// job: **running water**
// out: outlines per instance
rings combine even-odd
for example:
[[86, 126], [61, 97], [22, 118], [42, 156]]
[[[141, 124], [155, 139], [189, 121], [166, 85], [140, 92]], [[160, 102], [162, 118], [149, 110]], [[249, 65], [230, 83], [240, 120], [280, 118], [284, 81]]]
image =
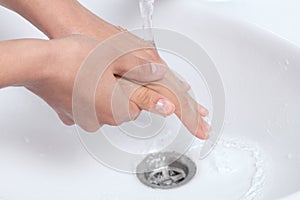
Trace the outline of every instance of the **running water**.
[[[264, 157], [260, 149], [255, 145], [246, 143], [237, 139], [224, 139], [219, 141], [215, 151], [212, 154], [206, 161], [202, 161], [202, 170], [205, 171], [207, 164], [213, 162], [215, 169], [218, 172], [216, 177], [229, 176], [241, 172], [244, 174], [246, 173], [238, 167], [243, 164], [237, 163], [235, 162], [243, 158], [245, 162], [243, 168], [247, 170], [249, 174], [252, 170], [252, 173], [247, 175], [247, 178], [244, 176], [243, 182], [248, 182], [248, 187], [244, 188], [243, 192], [239, 199], [246, 200], [254, 200], [260, 196], [264, 187], [266, 176], [265, 166], [265, 162]], [[152, 18], [154, 7], [154, 0], [139, 0], [140, 10], [143, 22], [144, 40], [150, 42], [154, 44], [154, 38], [152, 28], [153, 27]], [[203, 186], [207, 186], [210, 187], [209, 181], [213, 175], [206, 175], [210, 173], [205, 173], [207, 174], [202, 174], [202, 180], [204, 184]], [[237, 179], [235, 184], [240, 184], [241, 179]], [[225, 178], [225, 182], [228, 182], [228, 177]], [[287, 60], [286, 65], [290, 64]], [[216, 182], [213, 181], [213, 182], [216, 187]], [[219, 190], [222, 188], [214, 188]]]
[[140, 12], [142, 17], [143, 23], [144, 36], [144, 40], [150, 42], [154, 44], [154, 38], [152, 30], [153, 25], [152, 20], [153, 13], [154, 7], [154, 1], [156, 0], [139, 0]]

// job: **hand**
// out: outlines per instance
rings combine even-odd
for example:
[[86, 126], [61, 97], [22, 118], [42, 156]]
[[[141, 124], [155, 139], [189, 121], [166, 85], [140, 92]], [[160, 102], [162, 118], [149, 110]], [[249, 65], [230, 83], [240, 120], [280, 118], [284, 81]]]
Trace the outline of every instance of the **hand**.
[[[2, 4], [14, 10], [26, 18], [51, 38], [58, 38], [73, 34], [80, 34], [89, 36], [96, 40], [101, 42], [115, 34], [122, 32], [123, 30], [117, 27], [113, 26], [97, 17], [75, 1], [65, 1], [53, 0], [52, 5], [55, 7], [49, 5], [48, 1], [42, 0], [36, 0], [38, 3], [33, 4], [30, 2], [19, 0], [11, 1], [3, 0]], [[207, 116], [208, 112], [204, 107], [198, 105], [182, 88], [182, 83], [171, 73], [167, 70], [166, 77], [161, 80], [164, 83], [159, 82], [155, 83], [152, 79], [144, 80], [152, 83], [145, 86], [140, 90], [145, 91], [157, 91], [160, 96], [172, 101], [171, 107], [175, 106], [175, 112], [191, 132], [201, 139], [208, 139], [209, 126], [201, 117]], [[55, 58], [61, 61], [59, 67], [62, 63], [64, 68], [60, 67], [58, 69], [53, 66], [52, 70], [53, 76], [49, 77], [48, 81], [39, 83], [32, 87], [27, 87], [46, 100], [51, 106], [55, 108], [64, 122], [71, 125], [73, 121], [71, 114], [71, 95], [63, 93], [69, 91], [70, 93], [80, 61], [87, 55], [79, 50], [74, 55], [82, 53], [81, 57], [72, 58], [74, 63], [65, 64], [65, 59]], [[151, 62], [164, 64], [156, 52], [153, 50], [133, 52], [130, 56], [124, 57], [119, 60], [119, 67], [114, 68], [121, 75], [128, 71], [126, 63], [130, 66], [140, 64], [140, 58], [149, 63]], [[133, 119], [140, 109], [149, 109], [158, 103], [151, 100], [149, 92], [140, 92], [144, 95], [134, 95], [143, 101], [142, 105], [131, 105], [131, 116], [126, 119]], [[111, 113], [104, 109], [102, 115], [98, 114], [98, 118], [105, 123], [114, 124], [111, 120]], [[133, 76], [129, 77], [131, 81], [135, 80], [139, 81], [140, 77], [133, 73]], [[55, 88], [55, 94], [50, 99], [48, 92]], [[107, 78], [111, 78], [109, 84], [113, 84], [115, 80], [109, 73]], [[63, 88], [59, 90], [60, 84], [63, 84]], [[55, 17], [50, 17], [55, 11]], [[64, 44], [60, 48], [65, 49]], [[97, 110], [101, 107], [96, 105]], [[63, 51], [61, 56], [65, 55]], [[63, 74], [59, 74], [62, 70]], [[60, 103], [53, 103], [63, 101]], [[71, 67], [71, 69], [65, 66]]]
[[[82, 118], [78, 119], [81, 127], [88, 131], [96, 131], [102, 124], [117, 125], [123, 122], [135, 119], [139, 114], [142, 109], [151, 111], [164, 116], [172, 114], [175, 110], [175, 106], [167, 98], [153, 90], [123, 79], [116, 77], [116, 75], [121, 76], [133, 68], [132, 63], [138, 62], [142, 65], [146, 62], [142, 59], [136, 58], [132, 55], [128, 54], [115, 62], [105, 69], [96, 91], [96, 110], [98, 121], [94, 123], [94, 121], [90, 119], [86, 113], [82, 113]], [[62, 121], [66, 124], [70, 125], [74, 124], [74, 118], [72, 108], [72, 98], [75, 79], [81, 65], [88, 54], [98, 43], [96, 41], [85, 36], [75, 35], [68, 37], [49, 41], [51, 56], [43, 70], [46, 74], [45, 78], [36, 82], [30, 82], [25, 84], [26, 88], [30, 90], [45, 100], [58, 114]], [[153, 74], [151, 70], [151, 66], [144, 65], [142, 69], [132, 72], [127, 78], [133, 76], [147, 77], [146, 79], [140, 78], [139, 81], [154, 81], [163, 77], [165, 72], [163, 67], [158, 68]], [[117, 121], [111, 108], [112, 96], [118, 83], [121, 83], [122, 88], [127, 88], [121, 92], [117, 93], [116, 99], [118, 100], [119, 106]], [[83, 108], [91, 103], [89, 98], [83, 94], [79, 97]], [[119, 65], [121, 59], [122, 65], [121, 69]]]

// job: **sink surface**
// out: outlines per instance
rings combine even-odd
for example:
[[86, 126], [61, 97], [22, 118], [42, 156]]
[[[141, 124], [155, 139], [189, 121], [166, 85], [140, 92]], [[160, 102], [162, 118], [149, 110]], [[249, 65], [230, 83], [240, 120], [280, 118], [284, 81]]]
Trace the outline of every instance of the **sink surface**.
[[[197, 166], [197, 172], [194, 178], [184, 186], [169, 190], [159, 190], [146, 187], [139, 182], [135, 175], [117, 172], [98, 163], [83, 147], [74, 128], [64, 126], [53, 111], [41, 100], [22, 88], [8, 88], [0, 90], [0, 199], [8, 200], [27, 199], [33, 200], [38, 199], [110, 200], [121, 199], [187, 199], [228, 200], [245, 199], [249, 200], [258, 199], [264, 200], [275, 199], [299, 199], [300, 179], [299, 169], [300, 165], [300, 87], [298, 75], [300, 74], [300, 48], [267, 31], [248, 23], [203, 9], [197, 1], [158, 1], [154, 16], [154, 26], [170, 29], [182, 33], [197, 42], [207, 53], [213, 61], [223, 81], [226, 97], [226, 117], [222, 137], [215, 149], [207, 158], [200, 160], [193, 153], [197, 152], [200, 144], [197, 140], [186, 154], [193, 158]], [[81, 1], [95, 12], [111, 22], [132, 29], [140, 25], [137, 1], [87, 1]], [[2, 25], [10, 18], [24, 28], [24, 33], [13, 29], [14, 25], [6, 25], [6, 30], [0, 33], [0, 39], [7, 39], [17, 37], [45, 37], [14, 14], [3, 10], [0, 20]], [[166, 61], [174, 64], [173, 69], [177, 67], [171, 57], [165, 56]], [[189, 81], [189, 73], [182, 76]], [[191, 81], [194, 90], [197, 85]]]

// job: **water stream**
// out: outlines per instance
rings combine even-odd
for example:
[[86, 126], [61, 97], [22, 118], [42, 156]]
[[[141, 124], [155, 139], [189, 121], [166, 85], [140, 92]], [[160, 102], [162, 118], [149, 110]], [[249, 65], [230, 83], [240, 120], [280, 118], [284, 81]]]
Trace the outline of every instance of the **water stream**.
[[152, 20], [153, 13], [154, 9], [154, 4], [155, 0], [139, 0], [140, 11], [143, 22], [143, 25], [142, 25], [144, 32], [144, 40], [150, 42], [154, 44], [154, 38], [152, 30], [153, 25]]
[[[260, 196], [264, 187], [266, 177], [265, 168], [265, 162], [263, 154], [259, 148], [253, 144], [249, 144], [237, 139], [224, 139], [219, 141], [217, 147], [209, 158], [202, 161], [200, 165], [203, 169], [201, 170], [209, 169], [212, 165], [209, 165], [213, 162], [214, 167], [217, 172], [217, 177], [221, 177], [224, 175], [230, 177], [230, 173], [236, 177], [238, 173], [242, 178], [243, 170], [248, 170], [252, 167], [252, 175], [248, 174], [248, 177], [243, 177], [249, 180], [249, 185], [245, 188], [242, 189], [248, 189], [238, 198], [244, 200], [253, 200]], [[148, 42], [154, 43], [154, 37], [152, 29], [153, 25], [152, 18], [154, 8], [154, 4], [155, 0], [139, 0], [140, 10], [143, 22], [144, 40]], [[202, 174], [202, 180], [204, 184], [203, 186], [207, 185], [210, 181], [214, 174], [206, 173], [206, 175]], [[242, 165], [244, 168], [238, 167], [242, 164], [236, 162], [243, 158], [245, 162]], [[236, 184], [239, 182], [231, 181], [225, 178], [224, 182], [231, 182]], [[244, 181], [248, 182], [244, 178], [243, 182]], [[208, 170], [207, 172], [213, 172]], [[238, 179], [235, 181], [239, 181], [239, 177]]]

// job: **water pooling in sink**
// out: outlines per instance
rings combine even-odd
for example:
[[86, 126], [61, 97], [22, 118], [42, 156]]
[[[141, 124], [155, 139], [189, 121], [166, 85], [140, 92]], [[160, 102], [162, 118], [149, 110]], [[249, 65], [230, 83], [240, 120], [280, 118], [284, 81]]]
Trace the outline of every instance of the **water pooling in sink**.
[[[167, 158], [166, 157], [171, 156], [176, 153], [165, 152], [147, 156], [138, 167], [142, 167], [146, 168], [145, 160], [150, 163], [153, 156], [153, 162], [158, 163], [157, 170], [153, 170], [149, 172], [137, 175], [140, 180], [147, 186], [157, 189], [170, 189], [180, 186], [185, 187], [185, 184], [190, 185], [188, 184], [197, 185], [199, 195], [200, 194], [205, 199], [231, 199], [252, 200], [259, 199], [263, 191], [267, 174], [267, 165], [266, 158], [262, 149], [258, 147], [255, 143], [250, 142], [246, 142], [241, 139], [233, 138], [225, 138], [220, 140], [212, 153], [205, 160], [195, 160], [192, 152], [197, 152], [199, 148], [199, 144], [194, 145], [187, 153], [180, 162], [192, 170], [193, 174], [197, 171], [194, 177], [193, 176], [189, 177], [187, 181], [183, 183], [167, 185], [157, 186], [157, 180], [154, 185], [150, 175], [155, 174], [164, 167], [172, 166], [172, 164], [162, 166]], [[192, 165], [185, 159], [190, 159], [185, 156], [190, 156], [194, 161], [197, 166]], [[157, 158], [159, 154], [164, 155], [165, 159], [160, 162]], [[161, 180], [165, 180], [163, 176]]]
[[[201, 161], [200, 165], [204, 166], [205, 165], [209, 168], [213, 167], [217, 175], [223, 175], [226, 177], [226, 181], [231, 187], [235, 187], [239, 188], [241, 185], [245, 184], [245, 188], [247, 188], [243, 194], [240, 199], [247, 200], [252, 200], [256, 199], [260, 195], [263, 190], [264, 185], [266, 177], [266, 164], [264, 155], [262, 150], [255, 144], [248, 143], [238, 139], [228, 138], [230, 139], [221, 139], [218, 143], [215, 149], [209, 157], [205, 160]], [[235, 181], [229, 177], [234, 174]], [[207, 176], [213, 175], [211, 173], [207, 173]]]

